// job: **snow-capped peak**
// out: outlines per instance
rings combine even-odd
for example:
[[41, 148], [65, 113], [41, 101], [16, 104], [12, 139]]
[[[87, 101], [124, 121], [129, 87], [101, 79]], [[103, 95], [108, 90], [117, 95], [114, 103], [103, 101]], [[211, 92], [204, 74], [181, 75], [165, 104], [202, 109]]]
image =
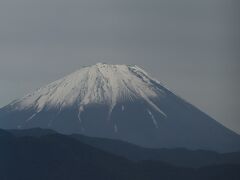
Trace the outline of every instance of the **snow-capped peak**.
[[19, 110], [33, 108], [39, 113], [44, 108], [57, 108], [61, 109], [65, 107], [76, 105], [79, 109], [79, 113], [84, 110], [85, 106], [92, 104], [105, 104], [109, 106], [109, 112], [111, 113], [117, 102], [132, 101], [138, 99], [142, 99], [162, 114], [164, 114], [154, 103], [152, 99], [159, 96], [164, 96], [164, 92], [154, 85], [159, 82], [149, 76], [144, 70], [137, 66], [123, 65], [112, 65], [101, 63], [97, 63], [96, 65], [85, 67], [67, 76], [33, 92], [13, 103], [12, 105]]

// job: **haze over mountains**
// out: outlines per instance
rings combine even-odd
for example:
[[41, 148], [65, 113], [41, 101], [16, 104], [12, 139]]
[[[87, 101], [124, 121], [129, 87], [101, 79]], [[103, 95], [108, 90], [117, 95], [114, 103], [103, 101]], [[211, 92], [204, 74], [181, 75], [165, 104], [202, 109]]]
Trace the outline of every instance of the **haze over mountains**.
[[85, 135], [105, 138], [118, 139], [146, 147], [159, 148], [179, 148], [212, 150], [222, 152], [227, 152], [240, 150], [240, 136], [222, 125], [189, 103], [180, 98], [163, 86], [160, 82], [148, 75], [144, 70], [137, 66], [121, 65], [111, 65], [99, 63], [95, 65], [83, 68], [28, 95], [11, 103], [0, 110], [0, 127], [7, 129], [22, 129], [38, 127], [53, 129], [60, 132], [69, 134], [76, 133], [80, 133]]

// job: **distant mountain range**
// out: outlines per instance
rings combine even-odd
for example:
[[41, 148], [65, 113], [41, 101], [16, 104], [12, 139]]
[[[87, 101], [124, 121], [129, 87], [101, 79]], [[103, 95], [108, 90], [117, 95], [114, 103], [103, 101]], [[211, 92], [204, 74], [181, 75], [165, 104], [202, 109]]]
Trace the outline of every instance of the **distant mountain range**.
[[45, 130], [37, 128], [26, 130], [0, 130], [0, 179], [7, 180], [64, 180], [69, 179], [73, 180], [77, 179], [92, 180], [129, 180], [136, 179], [151, 180], [168, 179], [173, 180], [177, 179], [184, 180], [238, 180], [240, 177], [240, 152], [222, 154], [206, 151], [193, 151], [181, 149], [147, 149], [131, 144], [116, 140], [88, 137], [80, 135], [63, 135], [50, 130]]
[[158, 81], [147, 74], [144, 70], [137, 66], [123, 65], [111, 65], [99, 63], [97, 64], [83, 68], [32, 93], [21, 98], [0, 109], [0, 128], [9, 129], [25, 129], [38, 127], [52, 129], [65, 134], [79, 133], [89, 136], [114, 139], [118, 139], [123, 141], [150, 148], [185, 148], [191, 150], [198, 150], [198, 149], [222, 152], [231, 152], [240, 150], [240, 136], [222, 125], [189, 103], [185, 101], [170, 91]]
[[[109, 153], [126, 158], [132, 161], [143, 161], [148, 160], [155, 161], [159, 161], [178, 166], [187, 167], [197, 168], [211, 165], [232, 164], [240, 164], [240, 151], [236, 152], [228, 153], [218, 153], [213, 151], [199, 150], [190, 150], [181, 148], [173, 149], [154, 149], [141, 147], [136, 145], [119, 140], [107, 139], [94, 137], [90, 137], [78, 134], [73, 134], [68, 136], [81, 142], [102, 150]], [[27, 137], [25, 136], [38, 137], [57, 134], [59, 134], [52, 130], [47, 129], [33, 128], [35, 129], [17, 130], [8, 130], [8, 132], [17, 137]]]

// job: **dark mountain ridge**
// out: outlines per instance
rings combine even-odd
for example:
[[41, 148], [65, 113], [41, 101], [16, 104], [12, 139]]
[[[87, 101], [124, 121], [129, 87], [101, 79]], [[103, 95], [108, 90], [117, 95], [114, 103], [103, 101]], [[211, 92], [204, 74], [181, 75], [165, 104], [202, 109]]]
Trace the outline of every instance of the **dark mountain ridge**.
[[239, 169], [240, 171], [240, 165], [234, 165], [228, 164], [212, 166], [208, 166], [201, 168], [185, 168], [171, 165], [158, 161], [146, 161], [134, 162], [118, 156], [103, 151], [66, 135], [54, 134], [46, 135], [45, 131], [42, 136], [37, 133], [37, 136], [26, 136], [18, 132], [18, 136], [0, 129], [0, 179], [9, 180], [69, 180], [67, 179], [75, 180], [79, 179], [90, 180], [135, 180], [152, 180], [167, 179], [172, 180], [176, 179], [181, 180], [236, 180], [240, 178]]
[[[75, 139], [82, 143], [84, 143], [96, 148], [115, 155], [129, 159], [129, 160], [137, 162], [142, 161], [159, 161], [168, 163], [176, 166], [197, 168], [207, 166], [213, 165], [234, 164], [240, 164], [240, 151], [228, 153], [218, 153], [213, 151], [199, 150], [190, 150], [182, 148], [166, 149], [167, 148], [161, 149], [156, 149], [146, 148], [129, 143], [119, 140], [108, 139], [104, 138], [90, 137], [82, 135], [77, 134], [68, 135], [68, 137]], [[17, 137], [24, 137], [28, 136], [37, 137], [48, 135], [59, 134], [52, 130], [37, 128], [33, 129], [19, 130], [8, 130], [8, 132]]]

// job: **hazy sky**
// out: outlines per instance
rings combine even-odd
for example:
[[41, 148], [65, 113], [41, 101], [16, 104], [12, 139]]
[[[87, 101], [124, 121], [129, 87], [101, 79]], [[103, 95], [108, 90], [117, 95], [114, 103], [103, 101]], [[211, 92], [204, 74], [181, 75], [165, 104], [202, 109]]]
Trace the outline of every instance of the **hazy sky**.
[[84, 66], [102, 62], [117, 64], [137, 64], [166, 85], [176, 93], [184, 98], [228, 127], [240, 133], [240, 85], [239, 81], [240, 63], [240, 26], [239, 5], [236, 0], [0, 0], [0, 106], [4, 106], [14, 99], [21, 97], [25, 94]]

